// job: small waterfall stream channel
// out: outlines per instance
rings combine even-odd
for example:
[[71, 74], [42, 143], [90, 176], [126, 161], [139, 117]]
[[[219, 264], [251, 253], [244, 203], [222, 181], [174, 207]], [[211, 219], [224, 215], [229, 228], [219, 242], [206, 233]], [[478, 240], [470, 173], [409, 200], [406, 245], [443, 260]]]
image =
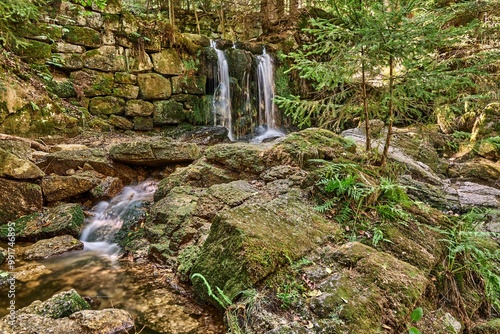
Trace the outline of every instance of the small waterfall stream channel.
[[[27, 264], [44, 268], [28, 279], [20, 279], [16, 281], [16, 309], [27, 306], [36, 300], [46, 300], [59, 292], [74, 289], [91, 304], [93, 309], [115, 308], [127, 310], [134, 318], [135, 328], [127, 333], [223, 333], [223, 325], [219, 314], [207, 307], [194, 304], [182, 288], [175, 285], [172, 273], [153, 264], [142, 257], [132, 259], [126, 255], [115, 242], [115, 238], [123, 225], [146, 214], [145, 207], [152, 201], [157, 182], [150, 180], [138, 184], [124, 187], [123, 191], [109, 201], [101, 201], [88, 212], [80, 239], [84, 244], [84, 249], [37, 261], [36, 263], [17, 260], [16, 268]], [[8, 313], [9, 299], [0, 297], [0, 318]], [[25, 246], [19, 242], [20, 247]]]

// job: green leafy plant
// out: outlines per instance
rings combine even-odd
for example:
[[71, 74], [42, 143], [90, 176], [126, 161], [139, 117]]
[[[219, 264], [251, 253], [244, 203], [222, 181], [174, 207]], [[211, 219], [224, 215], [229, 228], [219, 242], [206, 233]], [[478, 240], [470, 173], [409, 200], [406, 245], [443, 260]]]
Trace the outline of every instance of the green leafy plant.
[[107, 4], [107, 0], [75, 0], [75, 2], [80, 4], [84, 6], [90, 6], [95, 5], [101, 9], [103, 9], [106, 5]]
[[405, 209], [413, 204], [406, 193], [407, 187], [401, 185], [386, 177], [381, 177], [378, 183], [374, 180], [377, 176], [375, 171], [363, 169], [358, 165], [351, 163], [333, 163], [316, 159], [311, 161], [318, 163], [323, 162], [323, 167], [318, 171], [322, 177], [317, 184], [319, 191], [319, 200], [321, 204], [317, 206], [316, 210], [332, 218], [339, 223], [346, 226], [346, 230], [351, 232], [350, 240], [355, 240], [359, 235], [372, 237], [372, 244], [376, 245], [382, 241], [391, 242], [384, 237], [380, 224], [391, 222], [406, 224], [412, 217]]
[[15, 37], [16, 36], [12, 32], [17, 24], [24, 22], [29, 21], [34, 21], [38, 19], [39, 10], [37, 10], [47, 2], [44, 0], [2, 0], [0, 3], [0, 45], [10, 49], [13, 47], [22, 48], [25, 44]]
[[216, 301], [218, 305], [224, 309], [226, 309], [232, 304], [232, 300], [226, 295], [224, 293], [219, 287], [215, 287], [217, 292], [219, 296], [213, 293], [211, 286], [203, 275], [198, 273], [195, 273], [190, 276], [191, 281], [195, 278], [200, 278], [207, 289], [207, 293], [209, 297]]
[[490, 247], [491, 237], [500, 235], [499, 233], [487, 232], [481, 227], [492, 214], [498, 214], [498, 211], [473, 209], [466, 214], [459, 217], [451, 217], [449, 226], [444, 229], [437, 229], [443, 236], [442, 241], [447, 245], [447, 255], [444, 261], [442, 270], [439, 274], [442, 282], [442, 292], [459, 313], [467, 328], [470, 324], [470, 316], [467, 312], [465, 302], [462, 296], [464, 286], [474, 287], [482, 290], [488, 305], [498, 313], [500, 309], [500, 273], [498, 265], [500, 258], [500, 250], [497, 245]]
[[[421, 307], [417, 307], [419, 308], [414, 309], [411, 314], [411, 322], [414, 323], [418, 322], [422, 317], [423, 315], [423, 310]], [[409, 330], [409, 334], [421, 334], [420, 330], [413, 326], [411, 326]]]

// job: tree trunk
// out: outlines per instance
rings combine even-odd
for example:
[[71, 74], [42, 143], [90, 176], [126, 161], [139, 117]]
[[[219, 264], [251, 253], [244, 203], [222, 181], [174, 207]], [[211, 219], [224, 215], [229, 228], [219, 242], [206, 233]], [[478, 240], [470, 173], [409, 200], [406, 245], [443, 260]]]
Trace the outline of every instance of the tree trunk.
[[367, 99], [366, 82], [366, 72], [364, 56], [364, 46], [361, 50], [362, 62], [362, 85], [363, 105], [365, 117], [365, 127], [366, 143], [366, 147], [365, 148], [368, 152], [371, 148], [370, 127], [369, 122], [369, 118], [368, 103]]
[[198, 34], [201, 34], [200, 24], [199, 23], [199, 19], [197, 13], [197, 5], [195, 0], [194, 4], [193, 9], [194, 7], [194, 13], [196, 24]]
[[389, 62], [390, 69], [389, 78], [389, 100], [388, 123], [388, 130], [387, 134], [384, 148], [381, 160], [381, 166], [383, 166], [387, 163], [389, 147], [390, 147], [391, 140], [393, 129], [393, 121], [394, 109], [393, 96], [394, 74], [394, 60], [393, 55], [390, 55]]
[[299, 6], [299, 1], [297, 0], [290, 0], [289, 3], [289, 12], [290, 16], [295, 17], [297, 15]]
[[174, 0], [168, 0], [169, 8], [169, 19], [172, 29], [172, 40], [171, 44], [172, 46], [175, 42], [175, 11]]
[[271, 15], [270, 11], [269, 0], [261, 0], [260, 7], [260, 12], [262, 19], [262, 29], [264, 34], [268, 33], [270, 28], [270, 15]]

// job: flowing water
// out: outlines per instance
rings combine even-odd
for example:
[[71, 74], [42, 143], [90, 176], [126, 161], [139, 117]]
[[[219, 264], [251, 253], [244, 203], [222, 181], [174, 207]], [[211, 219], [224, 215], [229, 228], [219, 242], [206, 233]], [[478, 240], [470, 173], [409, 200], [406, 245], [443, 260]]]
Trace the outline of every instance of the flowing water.
[[[113, 307], [127, 310], [135, 319], [137, 330], [144, 334], [161, 333], [223, 333], [223, 326], [219, 315], [212, 310], [201, 307], [191, 302], [187, 292], [173, 282], [176, 281], [173, 273], [147, 261], [143, 258], [121, 257], [120, 247], [115, 243], [115, 238], [123, 225], [127, 224], [132, 220], [145, 215], [144, 205], [152, 200], [157, 185], [151, 181], [147, 181], [138, 185], [125, 187], [120, 194], [108, 202], [101, 202], [92, 209], [81, 236], [84, 246], [84, 250], [69, 253], [44, 260], [25, 262], [21, 259], [16, 260], [16, 271], [32, 265], [32, 274], [16, 282], [16, 309], [26, 306], [37, 300], [45, 300], [57, 293], [74, 288], [82, 297], [88, 297], [94, 302], [93, 309], [99, 309]], [[0, 302], [0, 317], [7, 315], [9, 299], [1, 297]], [[0, 295], [7, 296], [6, 286], [0, 286]], [[25, 246], [19, 243], [18, 247]]]
[[232, 128], [231, 102], [230, 87], [230, 80], [228, 63], [224, 53], [222, 50], [217, 49], [215, 42], [211, 41], [211, 46], [215, 51], [217, 55], [218, 72], [217, 76], [218, 80], [218, 85], [214, 93], [213, 109], [214, 117], [214, 125], [222, 125], [228, 129], [228, 137], [232, 142], [234, 139]]
[[275, 91], [274, 68], [273, 60], [264, 48], [263, 54], [257, 57], [258, 62], [257, 71], [258, 95], [259, 117], [259, 124], [260, 128], [257, 129], [257, 136], [252, 139], [252, 142], [259, 143], [268, 138], [273, 138], [283, 136], [284, 132], [279, 129], [279, 121], [277, 107], [274, 102]]

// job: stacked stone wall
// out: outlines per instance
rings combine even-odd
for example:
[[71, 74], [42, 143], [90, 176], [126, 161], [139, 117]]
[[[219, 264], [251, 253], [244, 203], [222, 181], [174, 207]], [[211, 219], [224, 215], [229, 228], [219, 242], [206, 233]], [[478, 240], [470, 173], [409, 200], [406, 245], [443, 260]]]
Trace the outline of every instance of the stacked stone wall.
[[167, 23], [157, 20], [145, 21], [123, 11], [118, 0], [109, 0], [106, 8], [86, 7], [64, 0], [56, 8], [48, 7], [41, 17], [41, 22], [34, 24], [27, 23], [19, 27], [17, 33], [25, 46], [14, 51], [24, 60], [32, 65], [46, 81], [49, 91], [92, 114], [90, 125], [106, 129], [135, 130], [146, 131], [158, 127], [188, 123], [196, 125], [208, 124], [212, 119], [206, 92], [206, 76], [192, 66], [200, 62], [196, 59], [209, 44], [209, 40], [201, 35], [175, 34]]

